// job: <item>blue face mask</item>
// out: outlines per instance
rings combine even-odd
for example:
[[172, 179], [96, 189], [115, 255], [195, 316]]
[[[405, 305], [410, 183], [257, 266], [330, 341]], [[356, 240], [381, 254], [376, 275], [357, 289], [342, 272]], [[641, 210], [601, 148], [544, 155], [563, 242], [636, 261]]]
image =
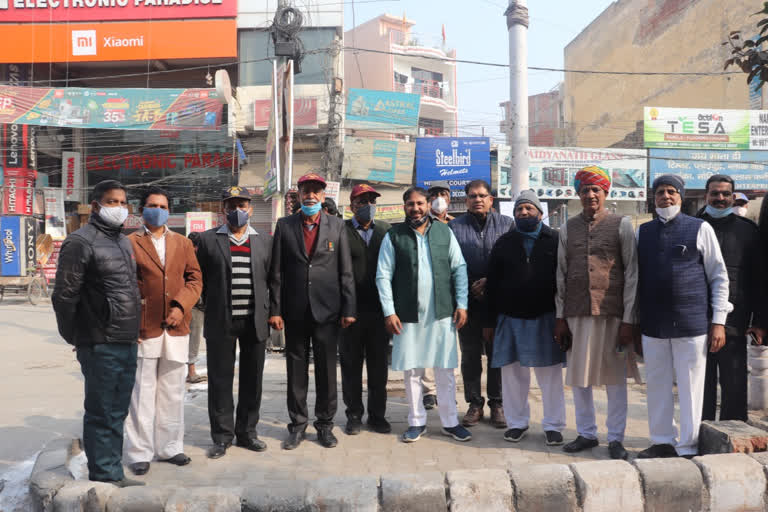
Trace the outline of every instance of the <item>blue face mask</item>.
[[732, 207], [723, 209], [719, 209], [714, 207], [710, 205], [706, 205], [705, 211], [708, 215], [714, 218], [722, 218], [727, 216], [734, 212]]
[[540, 222], [538, 218], [534, 217], [527, 217], [525, 218], [515, 218], [515, 223], [518, 230], [525, 232], [531, 232], [535, 231], [537, 227]]
[[233, 227], [239, 228], [247, 224], [249, 219], [249, 215], [247, 211], [238, 208], [228, 212], [226, 216], [228, 224]]
[[157, 227], [165, 225], [167, 223], [169, 216], [169, 211], [166, 209], [154, 207], [144, 208], [142, 212], [142, 216], [146, 224]]
[[316, 215], [321, 209], [323, 205], [319, 202], [315, 202], [313, 205], [309, 206], [302, 204], [301, 210], [306, 216], [310, 217]]

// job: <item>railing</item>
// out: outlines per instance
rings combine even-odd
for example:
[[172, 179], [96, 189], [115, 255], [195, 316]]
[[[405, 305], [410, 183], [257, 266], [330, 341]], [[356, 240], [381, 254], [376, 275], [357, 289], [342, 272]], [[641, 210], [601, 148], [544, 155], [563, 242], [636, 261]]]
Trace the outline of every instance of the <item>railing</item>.
[[444, 132], [442, 128], [436, 127], [430, 127], [420, 126], [419, 129], [420, 135], [427, 136], [442, 136]]
[[418, 83], [406, 84], [398, 82], [394, 82], [394, 90], [397, 92], [403, 92], [417, 94], [439, 99], [444, 99], [443, 89], [440, 85], [440, 82], [434, 81], [419, 81]]
[[448, 50], [444, 40], [440, 37], [433, 36], [429, 34], [416, 34], [412, 32], [405, 32], [398, 30], [390, 30], [390, 40], [391, 44], [410, 47], [422, 47], [436, 49], [440, 50], [447, 54]]

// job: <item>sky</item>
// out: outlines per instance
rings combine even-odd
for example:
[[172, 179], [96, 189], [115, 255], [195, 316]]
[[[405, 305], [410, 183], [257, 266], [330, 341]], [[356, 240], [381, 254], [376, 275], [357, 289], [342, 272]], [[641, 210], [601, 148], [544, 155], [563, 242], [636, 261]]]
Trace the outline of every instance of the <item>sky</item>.
[[[508, 34], [504, 14], [507, 3], [503, 0], [360, 0], [353, 2], [345, 0], [345, 31], [353, 27], [353, 17], [358, 25], [384, 13], [400, 16], [405, 15], [414, 22], [413, 32], [439, 38], [444, 23], [447, 46], [457, 49], [457, 59], [463, 59], [508, 64], [509, 60]], [[530, 66], [562, 68], [564, 47], [572, 40], [613, 1], [609, 0], [529, 0], [528, 5], [530, 18], [528, 62]], [[485, 127], [485, 133], [501, 143], [498, 126], [502, 118], [500, 103], [509, 98], [509, 73], [505, 68], [460, 64], [457, 70], [460, 136], [479, 136]], [[531, 71], [529, 75], [529, 95], [548, 92], [564, 79], [562, 73]]]

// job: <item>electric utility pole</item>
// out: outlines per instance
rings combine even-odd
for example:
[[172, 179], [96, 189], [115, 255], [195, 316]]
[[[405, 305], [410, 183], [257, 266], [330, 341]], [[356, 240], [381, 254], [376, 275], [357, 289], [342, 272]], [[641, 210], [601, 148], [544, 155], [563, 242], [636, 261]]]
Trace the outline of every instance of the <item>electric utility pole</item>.
[[527, 0], [510, 0], [508, 8], [505, 12], [509, 36], [510, 96], [510, 116], [508, 125], [510, 146], [510, 156], [511, 164], [507, 179], [509, 185], [510, 195], [513, 200], [517, 198], [521, 191], [529, 189], [528, 170], [529, 164], [528, 151], [529, 147], [528, 130], [529, 122], [528, 107], [527, 35], [529, 23]]

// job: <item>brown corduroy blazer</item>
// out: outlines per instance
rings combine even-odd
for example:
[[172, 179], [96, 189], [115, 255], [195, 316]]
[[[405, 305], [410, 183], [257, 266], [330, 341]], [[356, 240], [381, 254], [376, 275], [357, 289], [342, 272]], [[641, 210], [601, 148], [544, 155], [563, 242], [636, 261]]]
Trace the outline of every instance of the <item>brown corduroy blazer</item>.
[[128, 236], [133, 246], [137, 265], [138, 283], [142, 299], [142, 316], [140, 334], [140, 339], [150, 339], [161, 335], [163, 331], [163, 323], [167, 317], [172, 306], [180, 306], [184, 313], [183, 322], [174, 328], [168, 329], [168, 333], [173, 336], [181, 336], [189, 334], [191, 311], [201, 295], [203, 286], [201, 272], [192, 242], [184, 236], [169, 230], [166, 235], [166, 245], [165, 266], [162, 265], [151, 239], [151, 235], [142, 228]]

